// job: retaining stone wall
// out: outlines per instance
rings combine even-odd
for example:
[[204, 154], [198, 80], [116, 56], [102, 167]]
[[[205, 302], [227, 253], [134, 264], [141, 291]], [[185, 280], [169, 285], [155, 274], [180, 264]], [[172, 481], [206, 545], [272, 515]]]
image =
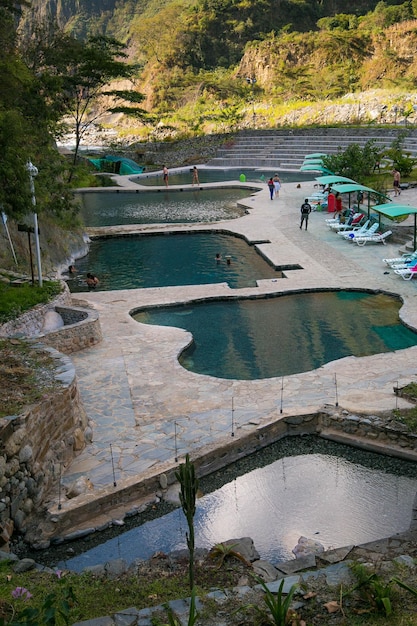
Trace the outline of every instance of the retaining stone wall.
[[6, 338], [15, 336], [24, 337], [32, 337], [39, 334], [42, 330], [46, 313], [49, 311], [54, 310], [56, 306], [63, 306], [71, 304], [71, 294], [65, 282], [65, 286], [63, 292], [56, 297], [53, 301], [45, 304], [40, 304], [27, 311], [15, 319], [0, 325], [0, 337]]
[[62, 318], [65, 325], [59, 329], [37, 336], [43, 342], [65, 354], [69, 354], [92, 346], [102, 341], [102, 335], [98, 312], [91, 310], [73, 306], [69, 307], [59, 306], [55, 306], [55, 310]]
[[32, 514], [39, 515], [46, 501], [48, 492], [60, 479], [61, 466], [67, 463], [85, 446], [86, 440], [91, 440], [91, 430], [88, 426], [87, 419], [77, 387], [74, 367], [70, 359], [51, 348], [44, 347], [56, 361], [56, 380], [59, 386], [55, 391], [51, 392], [38, 403], [27, 407], [21, 414], [0, 419], [0, 545], [7, 544], [14, 529], [24, 533], [30, 530]]
[[[21, 337], [40, 339], [44, 343], [66, 354], [78, 351], [96, 344], [102, 341], [102, 333], [98, 313], [91, 309], [86, 309], [76, 306], [72, 306], [72, 298], [67, 285], [63, 282], [64, 289], [62, 293], [49, 303], [37, 305], [17, 318], [0, 326], [0, 338]], [[42, 333], [46, 316], [51, 311], [58, 313], [62, 318], [64, 326]]]
[[320, 413], [318, 428], [320, 436], [337, 442], [355, 445], [367, 450], [399, 457], [404, 459], [417, 460], [417, 435], [406, 431], [402, 425], [394, 421], [388, 422], [376, 416], [363, 416], [350, 414], [346, 411], [331, 413]]

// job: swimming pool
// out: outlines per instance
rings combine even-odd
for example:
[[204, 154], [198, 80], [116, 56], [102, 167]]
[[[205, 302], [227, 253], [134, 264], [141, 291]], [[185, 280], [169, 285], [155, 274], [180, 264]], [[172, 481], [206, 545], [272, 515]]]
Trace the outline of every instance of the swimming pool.
[[[312, 437], [292, 438], [278, 442], [269, 448], [222, 470], [215, 476], [200, 480], [201, 489], [206, 493], [197, 500], [194, 522], [196, 546], [210, 549], [217, 543], [239, 537], [250, 536], [261, 556], [274, 564], [294, 558], [292, 551], [301, 535], [316, 540], [327, 549], [366, 542], [407, 530], [411, 521], [413, 503], [417, 487], [417, 469], [414, 463], [362, 451]], [[79, 571], [85, 567], [107, 562], [112, 559], [123, 558], [129, 563], [136, 558], [148, 559], [157, 551], [169, 552], [186, 548], [187, 525], [182, 510], [178, 509], [166, 515], [125, 531], [93, 547], [98, 538], [93, 535], [86, 538], [76, 546], [77, 556], [58, 562], [57, 566]], [[206, 487], [217, 483], [214, 490], [206, 491]]]
[[244, 215], [245, 209], [236, 205], [238, 201], [251, 195], [251, 189], [241, 189], [237, 188], [223, 188], [182, 191], [178, 190], [146, 191], [124, 191], [86, 192], [78, 194], [81, 205], [81, 215], [86, 227], [122, 225], [126, 224], [211, 222], [236, 218]]
[[277, 297], [201, 302], [178, 306], [156, 308], [134, 313], [133, 317], [139, 322], [164, 326], [180, 327], [192, 333], [194, 341], [180, 356], [180, 362], [184, 368], [197, 373], [228, 379], [260, 379], [284, 376], [316, 369], [324, 364], [352, 355], [359, 357], [407, 348], [417, 344], [417, 335], [400, 322], [398, 313], [401, 303], [398, 299], [387, 295], [350, 291], [291, 294]]
[[[242, 174], [245, 176], [246, 182], [265, 182], [272, 176], [274, 176], [277, 170], [241, 168], [214, 169], [205, 168], [198, 168], [199, 184], [216, 182], [233, 181], [239, 181]], [[301, 182], [309, 180], [313, 180], [317, 173], [293, 171], [277, 171], [282, 182]], [[186, 168], [182, 170], [170, 172], [169, 177], [169, 186], [192, 184], [192, 168]], [[148, 173], [130, 178], [131, 181], [141, 185], [152, 186], [160, 186], [164, 185], [161, 172], [157, 173]]]
[[[100, 281], [97, 290], [109, 290], [172, 286], [177, 285], [219, 283], [226, 282], [233, 288], [255, 286], [258, 279], [280, 278], [281, 274], [268, 264], [256, 251], [254, 247], [249, 245], [241, 238], [212, 231], [200, 232], [137, 235], [93, 240], [88, 255], [77, 261], [78, 273], [67, 281], [71, 292], [87, 291], [85, 276], [90, 271], [97, 275]], [[220, 253], [222, 260], [218, 263], [215, 259], [216, 253]], [[226, 256], [230, 256], [230, 266], [226, 261]]]

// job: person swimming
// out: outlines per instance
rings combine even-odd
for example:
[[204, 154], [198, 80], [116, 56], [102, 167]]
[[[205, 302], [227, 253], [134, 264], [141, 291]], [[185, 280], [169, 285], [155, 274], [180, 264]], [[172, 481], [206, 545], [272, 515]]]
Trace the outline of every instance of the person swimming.
[[86, 282], [89, 289], [95, 289], [95, 288], [99, 282], [99, 279], [94, 275], [90, 273], [87, 273]]

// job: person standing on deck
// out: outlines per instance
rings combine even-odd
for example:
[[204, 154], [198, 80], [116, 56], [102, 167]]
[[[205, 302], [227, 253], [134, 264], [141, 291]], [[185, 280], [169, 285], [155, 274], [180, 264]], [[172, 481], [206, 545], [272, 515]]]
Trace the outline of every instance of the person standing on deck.
[[268, 186], [270, 194], [270, 199], [273, 200], [275, 192], [275, 188], [273, 178], [271, 177], [268, 181]]
[[168, 187], [168, 181], [169, 173], [168, 169], [165, 164], [163, 167], [163, 179], [166, 187]]
[[279, 197], [279, 193], [281, 186], [281, 182], [279, 177], [278, 174], [274, 174], [276, 175], [273, 178], [274, 188], [275, 190], [274, 197]]
[[305, 220], [305, 229], [307, 232], [309, 214], [311, 213], [312, 208], [308, 201], [307, 197], [301, 207], [301, 221], [299, 229], [300, 228], [301, 230], [304, 222]]

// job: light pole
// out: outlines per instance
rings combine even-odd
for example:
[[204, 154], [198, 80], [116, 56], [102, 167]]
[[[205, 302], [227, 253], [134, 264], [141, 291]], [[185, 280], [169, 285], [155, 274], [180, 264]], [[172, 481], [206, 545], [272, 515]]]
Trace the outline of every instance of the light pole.
[[40, 251], [39, 234], [38, 225], [37, 214], [35, 210], [36, 206], [36, 201], [34, 181], [34, 177], [36, 177], [38, 173], [38, 169], [28, 160], [26, 167], [29, 174], [30, 182], [30, 187], [32, 198], [32, 204], [34, 208], [34, 230], [36, 250], [36, 254], [39, 286], [42, 287], [42, 279], [41, 258]]
[[250, 76], [252, 77], [246, 77], [246, 80], [249, 85], [251, 85], [252, 109], [253, 107], [253, 122], [255, 125], [256, 116], [254, 102], [254, 86], [257, 82], [255, 76]]

